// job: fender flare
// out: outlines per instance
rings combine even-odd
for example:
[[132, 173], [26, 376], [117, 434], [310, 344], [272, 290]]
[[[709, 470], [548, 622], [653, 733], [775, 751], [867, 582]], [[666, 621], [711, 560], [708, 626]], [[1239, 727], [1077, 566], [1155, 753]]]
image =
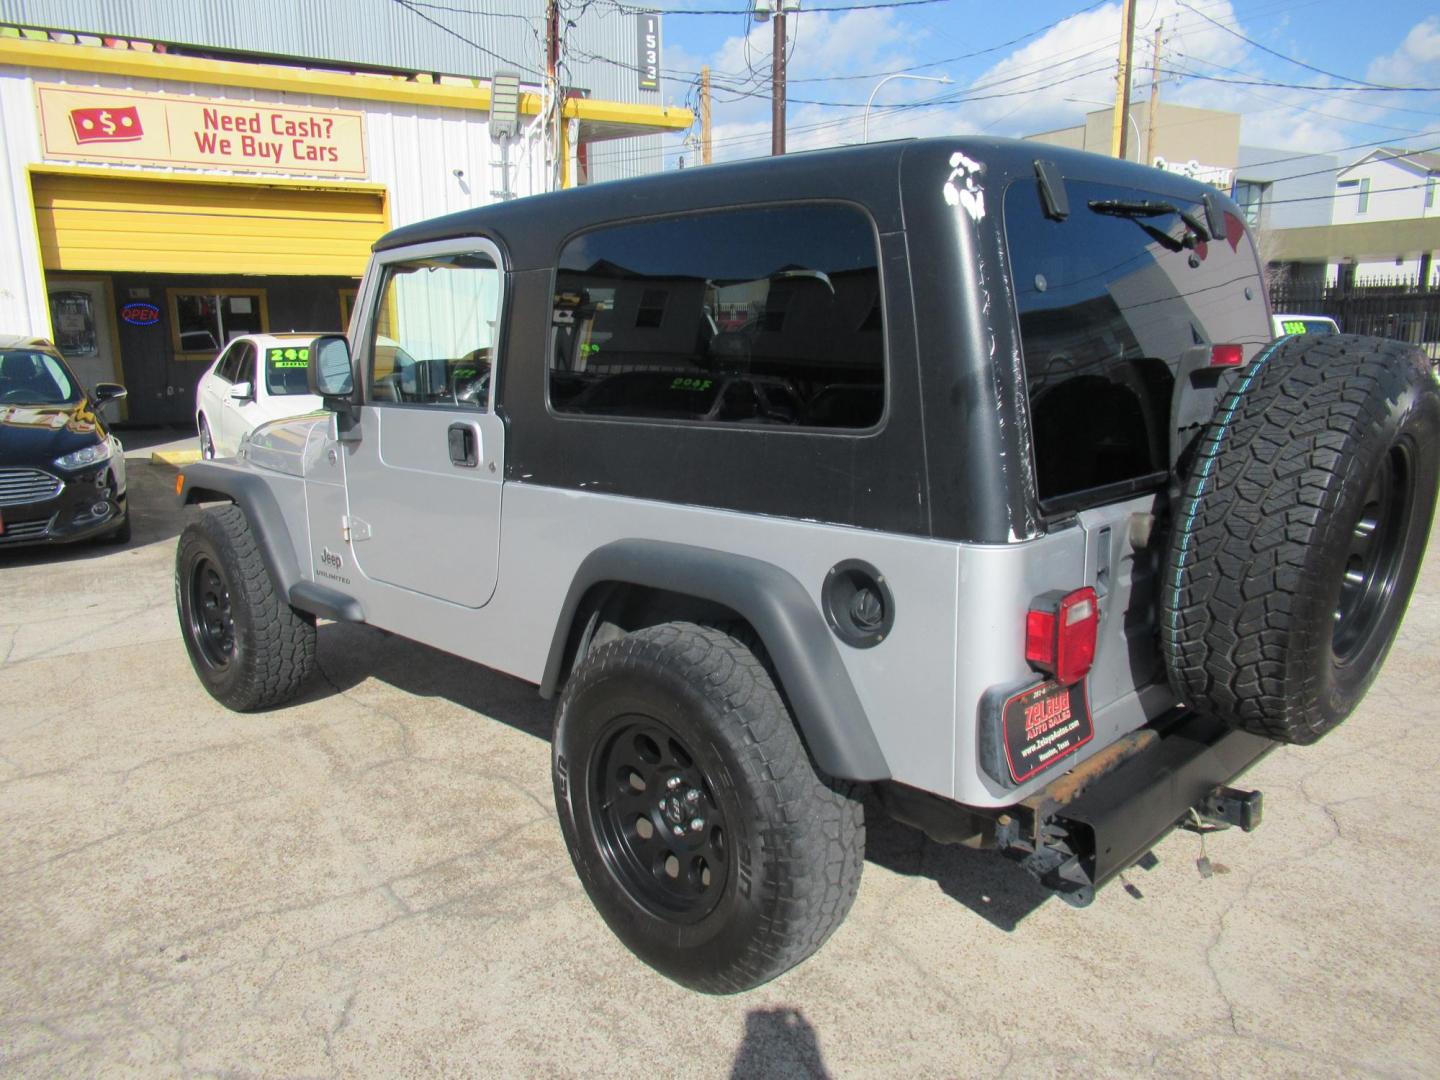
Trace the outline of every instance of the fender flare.
[[322, 617], [341, 621], [364, 622], [363, 606], [355, 598], [305, 579], [301, 573], [285, 520], [273, 493], [263, 477], [217, 462], [198, 462], [181, 469], [183, 484], [176, 497], [182, 507], [211, 499], [227, 499], [239, 507], [248, 519], [263, 561], [277, 590], [292, 607]]
[[561, 671], [580, 604], [592, 587], [609, 582], [661, 589], [725, 605], [747, 620], [758, 634], [772, 660], [802, 734], [820, 769], [834, 778], [861, 781], [887, 780], [891, 773], [831, 633], [817, 607], [798, 580], [780, 567], [760, 560], [689, 545], [628, 538], [609, 543], [588, 554], [575, 573], [555, 629], [540, 689], [541, 697], [552, 698], [561, 682]]

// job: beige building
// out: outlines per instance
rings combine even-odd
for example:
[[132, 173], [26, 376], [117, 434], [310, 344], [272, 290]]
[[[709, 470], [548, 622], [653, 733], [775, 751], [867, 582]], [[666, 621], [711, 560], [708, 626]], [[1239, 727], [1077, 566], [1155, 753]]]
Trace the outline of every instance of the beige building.
[[[1241, 145], [1241, 115], [1160, 102], [1152, 125], [1149, 101], [1134, 102], [1127, 121], [1127, 158], [1193, 176], [1233, 195], [1277, 280], [1317, 286], [1327, 283], [1359, 284], [1406, 279], [1427, 284], [1435, 280], [1435, 252], [1440, 243], [1440, 157], [1380, 147], [1349, 163], [1337, 156]], [[1087, 113], [1082, 124], [1028, 136], [1032, 140], [1109, 155], [1114, 111], [1104, 107]]]
[[[1240, 115], [1161, 102], [1155, 108], [1152, 129], [1150, 102], [1141, 100], [1130, 107], [1127, 130], [1127, 160], [1146, 162], [1190, 175], [1228, 191], [1232, 186], [1240, 157]], [[1106, 108], [1087, 113], [1083, 124], [1027, 136], [1033, 140], [1107, 155], [1111, 152], [1113, 110]]]

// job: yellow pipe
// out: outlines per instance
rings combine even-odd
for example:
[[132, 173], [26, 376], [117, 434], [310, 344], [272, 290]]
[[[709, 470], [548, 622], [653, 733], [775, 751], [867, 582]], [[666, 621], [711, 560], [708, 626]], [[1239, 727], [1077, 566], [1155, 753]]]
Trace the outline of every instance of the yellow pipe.
[[[469, 85], [412, 82], [402, 78], [359, 73], [348, 74], [271, 64], [219, 60], [13, 38], [0, 38], [0, 65], [116, 75], [126, 77], [319, 95], [355, 100], [443, 107], [489, 112], [492, 94], [488, 82]], [[565, 101], [563, 116], [585, 121], [635, 126], [640, 133], [687, 130], [694, 121], [689, 110], [579, 98]], [[519, 110], [526, 115], [538, 115], [541, 107], [540, 94], [523, 93]]]

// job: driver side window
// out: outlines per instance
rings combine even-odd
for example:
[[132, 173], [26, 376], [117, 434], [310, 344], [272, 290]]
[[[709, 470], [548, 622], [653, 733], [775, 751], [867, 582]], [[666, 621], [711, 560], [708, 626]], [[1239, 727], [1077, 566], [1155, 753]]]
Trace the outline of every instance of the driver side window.
[[367, 394], [371, 403], [484, 410], [489, 408], [492, 369], [499, 328], [501, 273], [490, 256], [482, 253], [457, 253], [404, 260], [386, 266], [373, 325]]

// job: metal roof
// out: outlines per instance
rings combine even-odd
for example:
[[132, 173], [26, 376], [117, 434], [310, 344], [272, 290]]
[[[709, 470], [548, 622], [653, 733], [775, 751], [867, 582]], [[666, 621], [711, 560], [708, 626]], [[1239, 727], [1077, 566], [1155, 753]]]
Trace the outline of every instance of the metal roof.
[[[488, 79], [497, 70], [514, 70], [532, 85], [542, 81], [545, 64], [545, 1], [537, 0], [455, 0], [444, 5], [416, 0], [247, 0], [241, 5], [225, 0], [0, 0], [0, 23], [82, 34], [139, 39], [203, 50]], [[605, 100], [662, 104], [665, 91], [639, 89], [639, 41], [636, 16], [613, 9], [594, 8], [566, 29], [567, 54], [561, 74], [563, 83]]]

